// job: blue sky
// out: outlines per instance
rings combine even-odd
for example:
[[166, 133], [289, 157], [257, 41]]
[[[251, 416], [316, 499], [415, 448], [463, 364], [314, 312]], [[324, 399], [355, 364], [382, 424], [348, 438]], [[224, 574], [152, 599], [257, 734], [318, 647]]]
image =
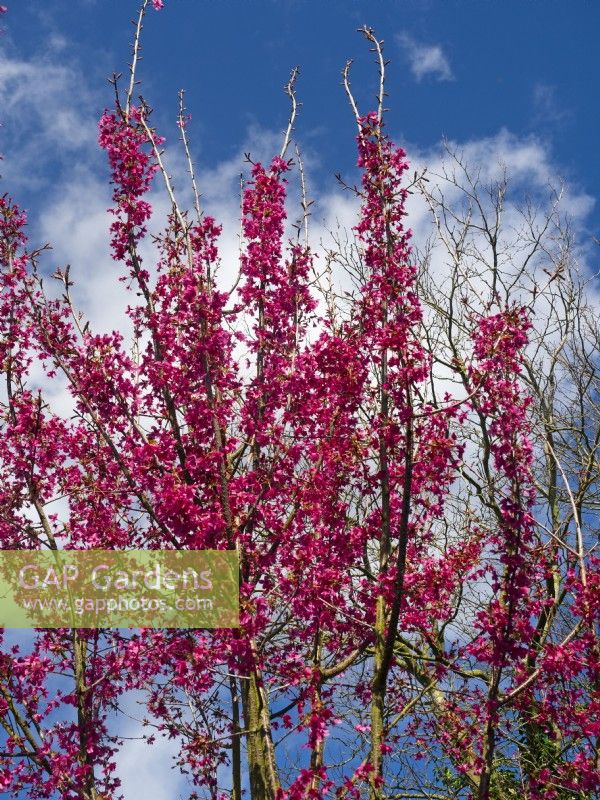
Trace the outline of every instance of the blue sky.
[[[235, 156], [250, 125], [276, 131], [284, 126], [288, 106], [281, 89], [292, 66], [300, 64], [299, 96], [303, 103], [297, 131], [303, 146], [318, 154], [319, 170], [311, 176], [318, 184], [331, 181], [334, 172], [351, 167], [354, 158], [352, 121], [340, 83], [340, 70], [347, 58], [355, 57], [354, 84], [363, 110], [371, 104], [376, 84], [370, 54], [354, 29], [367, 22], [386, 42], [386, 54], [391, 60], [388, 79], [389, 130], [410, 149], [432, 147], [443, 135], [460, 142], [494, 135], [504, 127], [519, 137], [533, 136], [544, 142], [562, 175], [596, 196], [600, 173], [596, 145], [599, 115], [595, 91], [600, 79], [600, 62], [595, 54], [600, 20], [600, 3], [582, 0], [501, 0], [324, 0], [167, 0], [164, 12], [149, 14], [144, 36], [145, 50], [140, 74], [148, 101], [157, 109], [156, 120], [172, 139], [177, 89], [186, 87], [188, 108], [193, 114], [192, 134], [202, 162], [209, 164]], [[112, 99], [104, 78], [126, 66], [135, 2], [119, 0], [19, 0], [9, 5], [9, 41], [20, 55], [44, 53], [57, 44], [62, 64], [81, 67], [93, 96], [88, 110], [95, 115]]]
[[[600, 4], [594, 0], [275, 0], [166, 0], [162, 13], [149, 12], [144, 33], [144, 56], [139, 73], [145, 98], [156, 109], [154, 121], [170, 144], [178, 138], [175, 124], [178, 90], [185, 87], [192, 120], [189, 131], [208, 208], [235, 226], [237, 176], [248, 148], [261, 158], [279, 149], [289, 107], [282, 89], [292, 67], [299, 64], [298, 98], [303, 102], [295, 132], [307, 156], [310, 190], [326, 220], [348, 215], [347, 202], [335, 194], [335, 173], [351, 174], [355, 163], [354, 124], [341, 84], [340, 72], [347, 58], [355, 58], [352, 81], [362, 111], [373, 107], [377, 78], [373, 57], [355, 28], [368, 23], [385, 42], [388, 59], [388, 129], [418, 163], [435, 165], [441, 139], [446, 136], [465, 149], [474, 163], [484, 168], [499, 159], [509, 163], [519, 192], [542, 189], [546, 182], [563, 176], [568, 182], [567, 207], [575, 217], [577, 234], [585, 244], [600, 233], [600, 159], [598, 153], [600, 62], [597, 56]], [[96, 147], [96, 123], [103, 109], [111, 105], [112, 91], [106, 80], [114, 71], [126, 72], [136, 1], [127, 0], [4, 0], [10, 11], [0, 22], [0, 154], [0, 193], [7, 191], [30, 212], [30, 230], [37, 245], [49, 240], [55, 246], [46, 268], [51, 272], [57, 264], [72, 263], [81, 305], [97, 325], [108, 329], [124, 321], [115, 309], [123, 302], [107, 250], [110, 199], [104, 155]], [[173, 743], [161, 743], [152, 751], [133, 739], [126, 744], [123, 774], [130, 797], [140, 795], [142, 775], [154, 800], [177, 797], [178, 777], [163, 769], [159, 756], [174, 753]], [[63, 386], [47, 388], [59, 408], [69, 407]], [[167, 151], [176, 181], [183, 176], [181, 159]], [[225, 237], [224, 256], [235, 254], [235, 240]]]

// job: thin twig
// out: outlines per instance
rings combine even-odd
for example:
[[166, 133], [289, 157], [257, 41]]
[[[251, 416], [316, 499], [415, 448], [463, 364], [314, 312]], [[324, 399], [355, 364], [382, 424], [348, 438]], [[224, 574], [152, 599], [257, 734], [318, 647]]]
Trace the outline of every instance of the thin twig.
[[309, 245], [309, 229], [308, 222], [310, 215], [309, 209], [313, 202], [308, 200], [307, 195], [305, 175], [304, 165], [299, 146], [295, 143], [295, 151], [299, 169], [301, 190], [301, 206], [303, 211], [304, 244], [307, 249]]
[[292, 70], [288, 81], [284, 88], [284, 90], [290, 99], [291, 103], [291, 111], [280, 155], [282, 159], [285, 157], [291, 138], [297, 114], [298, 104], [295, 91], [295, 85], [299, 72], [299, 67], [295, 66]]
[[130, 67], [130, 81], [127, 95], [125, 113], [125, 121], [128, 122], [133, 94], [136, 82], [135, 79], [137, 64], [140, 58], [141, 40], [141, 34], [143, 26], [143, 21], [149, 0], [143, 0], [138, 16], [133, 46], [132, 59]]
[[383, 55], [383, 40], [379, 41], [375, 36], [372, 28], [365, 26], [358, 29], [374, 46], [374, 50], [377, 54], [378, 61], [380, 82], [379, 89], [379, 93], [377, 97], [378, 105], [378, 125], [381, 126], [383, 119], [384, 108], [383, 107], [384, 97], [386, 96], [385, 89], [385, 67], [388, 62], [385, 61]]
[[183, 235], [185, 236], [189, 265], [191, 269], [193, 265], [193, 253], [187, 224], [177, 202], [170, 176], [167, 172], [162, 159], [162, 155], [159, 149], [153, 132], [149, 126], [146, 119], [149, 112], [149, 108], [142, 97], [140, 97], [143, 111], [140, 117], [141, 124], [152, 147], [154, 155], [164, 179], [166, 189], [172, 204], [172, 207], [181, 227]]
[[360, 117], [355, 99], [352, 92], [349, 81], [349, 73], [353, 60], [349, 59], [346, 63], [342, 72], [344, 86], [347, 96], [355, 117], [359, 131], [361, 130], [360, 121]]
[[193, 164], [192, 160], [187, 136], [185, 128], [186, 121], [185, 120], [184, 91], [182, 88], [179, 93], [179, 126], [181, 130], [181, 136], [185, 151], [188, 166], [188, 170], [191, 180], [194, 196], [194, 203], [198, 221], [199, 222], [202, 215], [200, 201], [200, 195], [198, 191]]
[[576, 530], [576, 534], [578, 557], [582, 585], [586, 588], [587, 582], [587, 574], [585, 562], [585, 554], [582, 529], [579, 519], [579, 512], [565, 471], [550, 442], [547, 436], [545, 443], [561, 474], [571, 506]]

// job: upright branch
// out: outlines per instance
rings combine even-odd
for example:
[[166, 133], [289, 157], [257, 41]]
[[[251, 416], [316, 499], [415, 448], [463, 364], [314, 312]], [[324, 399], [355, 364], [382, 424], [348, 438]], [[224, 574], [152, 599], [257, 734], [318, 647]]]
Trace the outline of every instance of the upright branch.
[[184, 97], [184, 89], [179, 91], [179, 101], [178, 124], [181, 131], [181, 138], [184, 148], [190, 179], [192, 186], [197, 222], [199, 223], [202, 215], [200, 201], [200, 196], [197, 185], [194, 167], [189, 146], [187, 132], [187, 124], [190, 118], [185, 112]]
[[379, 40], [375, 37], [373, 29], [367, 26], [358, 29], [373, 46], [373, 50], [376, 54], [377, 58], [380, 82], [379, 85], [379, 91], [376, 99], [378, 104], [377, 109], [377, 121], [380, 126], [382, 125], [384, 113], [385, 81], [385, 69], [389, 61], [384, 60], [383, 51], [383, 40]]
[[132, 48], [132, 57], [130, 65], [130, 79], [126, 97], [125, 110], [125, 121], [129, 123], [129, 116], [136, 84], [136, 72], [141, 49], [141, 37], [146, 10], [150, 0], [143, 0], [135, 25], [135, 30]]
[[284, 160], [291, 140], [293, 132], [298, 109], [298, 105], [295, 88], [296, 81], [299, 74], [299, 67], [295, 66], [292, 71], [289, 79], [284, 88], [285, 92], [290, 99], [291, 107], [290, 114], [287, 127], [285, 132], [284, 139], [279, 157]]
[[349, 77], [351, 67], [353, 63], [353, 59], [349, 59], [346, 63], [342, 71], [343, 83], [345, 91], [356, 121], [359, 131], [361, 130], [361, 119], [351, 87]]

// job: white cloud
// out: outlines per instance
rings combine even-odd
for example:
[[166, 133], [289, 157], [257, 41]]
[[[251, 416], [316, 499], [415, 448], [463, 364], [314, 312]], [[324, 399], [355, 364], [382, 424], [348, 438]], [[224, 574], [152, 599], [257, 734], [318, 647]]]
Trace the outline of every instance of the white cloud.
[[[174, 760], [179, 754], [181, 743], [178, 738], [170, 738], [159, 734], [151, 746], [140, 734], [148, 733], [148, 729], [143, 729], [141, 721], [136, 718], [140, 712], [135, 705], [135, 693], [124, 703], [124, 712], [130, 715], [126, 724], [120, 726], [117, 732], [124, 742], [117, 755], [117, 776], [122, 782], [117, 794], [126, 798], [141, 797], [151, 797], [155, 800], [176, 800], [189, 795], [189, 782], [174, 765]], [[138, 699], [143, 703], [143, 697], [141, 693]]]
[[[548, 212], [554, 200], [554, 191], [562, 192], [559, 208], [561, 214], [569, 217], [571, 229], [577, 234], [576, 239], [582, 241], [588, 219], [596, 200], [581, 188], [563, 179], [560, 166], [553, 159], [550, 147], [545, 141], [534, 136], [519, 137], [506, 129], [501, 129], [496, 135], [461, 142], [451, 141], [425, 151], [412, 148], [412, 168], [419, 170], [426, 166], [431, 188], [442, 190], [450, 203], [458, 201], [467, 185], [465, 168], [473, 180], [489, 211], [493, 200], [485, 190], [506, 180], [507, 192], [503, 206], [503, 220], [502, 225], [504, 250], [510, 256], [513, 248], [522, 220], [518, 209], [528, 200], [534, 204], [538, 221]], [[409, 218], [417, 244], [423, 244], [430, 228], [430, 213], [416, 192], [409, 200]], [[456, 153], [460, 164], [449, 157], [448, 153]]]
[[405, 53], [412, 73], [416, 80], [420, 82], [424, 77], [431, 77], [438, 81], [452, 81], [454, 77], [449, 60], [440, 45], [420, 43], [407, 33], [399, 33], [396, 38], [398, 43]]
[[48, 56], [37, 56], [29, 60], [13, 57], [6, 50], [0, 51], [0, 102], [2, 129], [2, 175], [12, 192], [22, 189], [34, 190], [47, 186], [51, 174], [55, 178], [57, 167], [67, 170], [69, 165], [82, 158], [82, 154], [92, 158], [96, 150], [97, 129], [94, 114], [95, 105], [93, 94], [81, 71], [60, 60], [55, 42], [50, 42]]

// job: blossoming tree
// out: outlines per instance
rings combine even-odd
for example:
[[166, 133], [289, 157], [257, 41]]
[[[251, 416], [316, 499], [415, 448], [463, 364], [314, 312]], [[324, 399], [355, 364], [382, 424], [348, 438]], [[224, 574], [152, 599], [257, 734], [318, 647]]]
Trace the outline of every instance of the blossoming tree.
[[[281, 149], [268, 164], [252, 163], [242, 198], [243, 243], [236, 286], [227, 292], [218, 280], [219, 223], [201, 210], [181, 102], [180, 127], [196, 201], [194, 210], [182, 209], [164, 164], [163, 139], [153, 128], [147, 103], [133, 98], [140, 35], [146, 10], [164, 3], [144, 0], [138, 21], [129, 86], [99, 121], [99, 143], [107, 155], [113, 189], [111, 250], [131, 297], [132, 342], [117, 331], [95, 332], [73, 305], [69, 269], [56, 270], [60, 297], [44, 290], [43, 250], [27, 242], [25, 213], [7, 194], [0, 197], [0, 357], [4, 386], [0, 401], [0, 538], [3, 549], [236, 549], [240, 560], [240, 627], [215, 630], [37, 630], [32, 645], [4, 646], [0, 663], [1, 787], [10, 797], [99, 799], [118, 798], [119, 712], [132, 689], [144, 698], [150, 742], [160, 734], [180, 741], [178, 765], [190, 778], [190, 798], [269, 800], [435, 798], [582, 800], [600, 792], [599, 570], [594, 546], [598, 441], [596, 340], [581, 336], [582, 325], [592, 325], [562, 249], [560, 265], [551, 261], [552, 211], [543, 230], [530, 229], [529, 248], [517, 270], [498, 256], [503, 230], [472, 184], [462, 184], [469, 206], [452, 209], [421, 173], [408, 182], [406, 153], [390, 141], [384, 126], [385, 64], [381, 43], [368, 28], [362, 30], [378, 60], [380, 84], [376, 111], [359, 113], [345, 68], [345, 85], [357, 125], [359, 210], [350, 248], [333, 255], [352, 287], [343, 296], [326, 280], [308, 235], [309, 206], [299, 152], [291, 153], [296, 108], [294, 72], [287, 88], [293, 109]], [[443, 280], [433, 286], [426, 253], [411, 250], [406, 207], [409, 190], [424, 197], [449, 265]], [[161, 180], [171, 207], [156, 245], [156, 263], [146, 263], [140, 253], [152, 212], [147, 194]], [[74, 407], [68, 418], [53, 411], [33, 377], [33, 362], [41, 361], [47, 380], [65, 380]], [[287, 176], [301, 169], [303, 221], [296, 236], [285, 235]], [[556, 274], [524, 298], [529, 266], [542, 254]], [[483, 230], [491, 259], [473, 260], [469, 246]], [[535, 314], [541, 308], [547, 325], [563, 326], [553, 346]], [[570, 406], [556, 386], [572, 366]], [[64, 515], [52, 511], [57, 497], [67, 501]]]

